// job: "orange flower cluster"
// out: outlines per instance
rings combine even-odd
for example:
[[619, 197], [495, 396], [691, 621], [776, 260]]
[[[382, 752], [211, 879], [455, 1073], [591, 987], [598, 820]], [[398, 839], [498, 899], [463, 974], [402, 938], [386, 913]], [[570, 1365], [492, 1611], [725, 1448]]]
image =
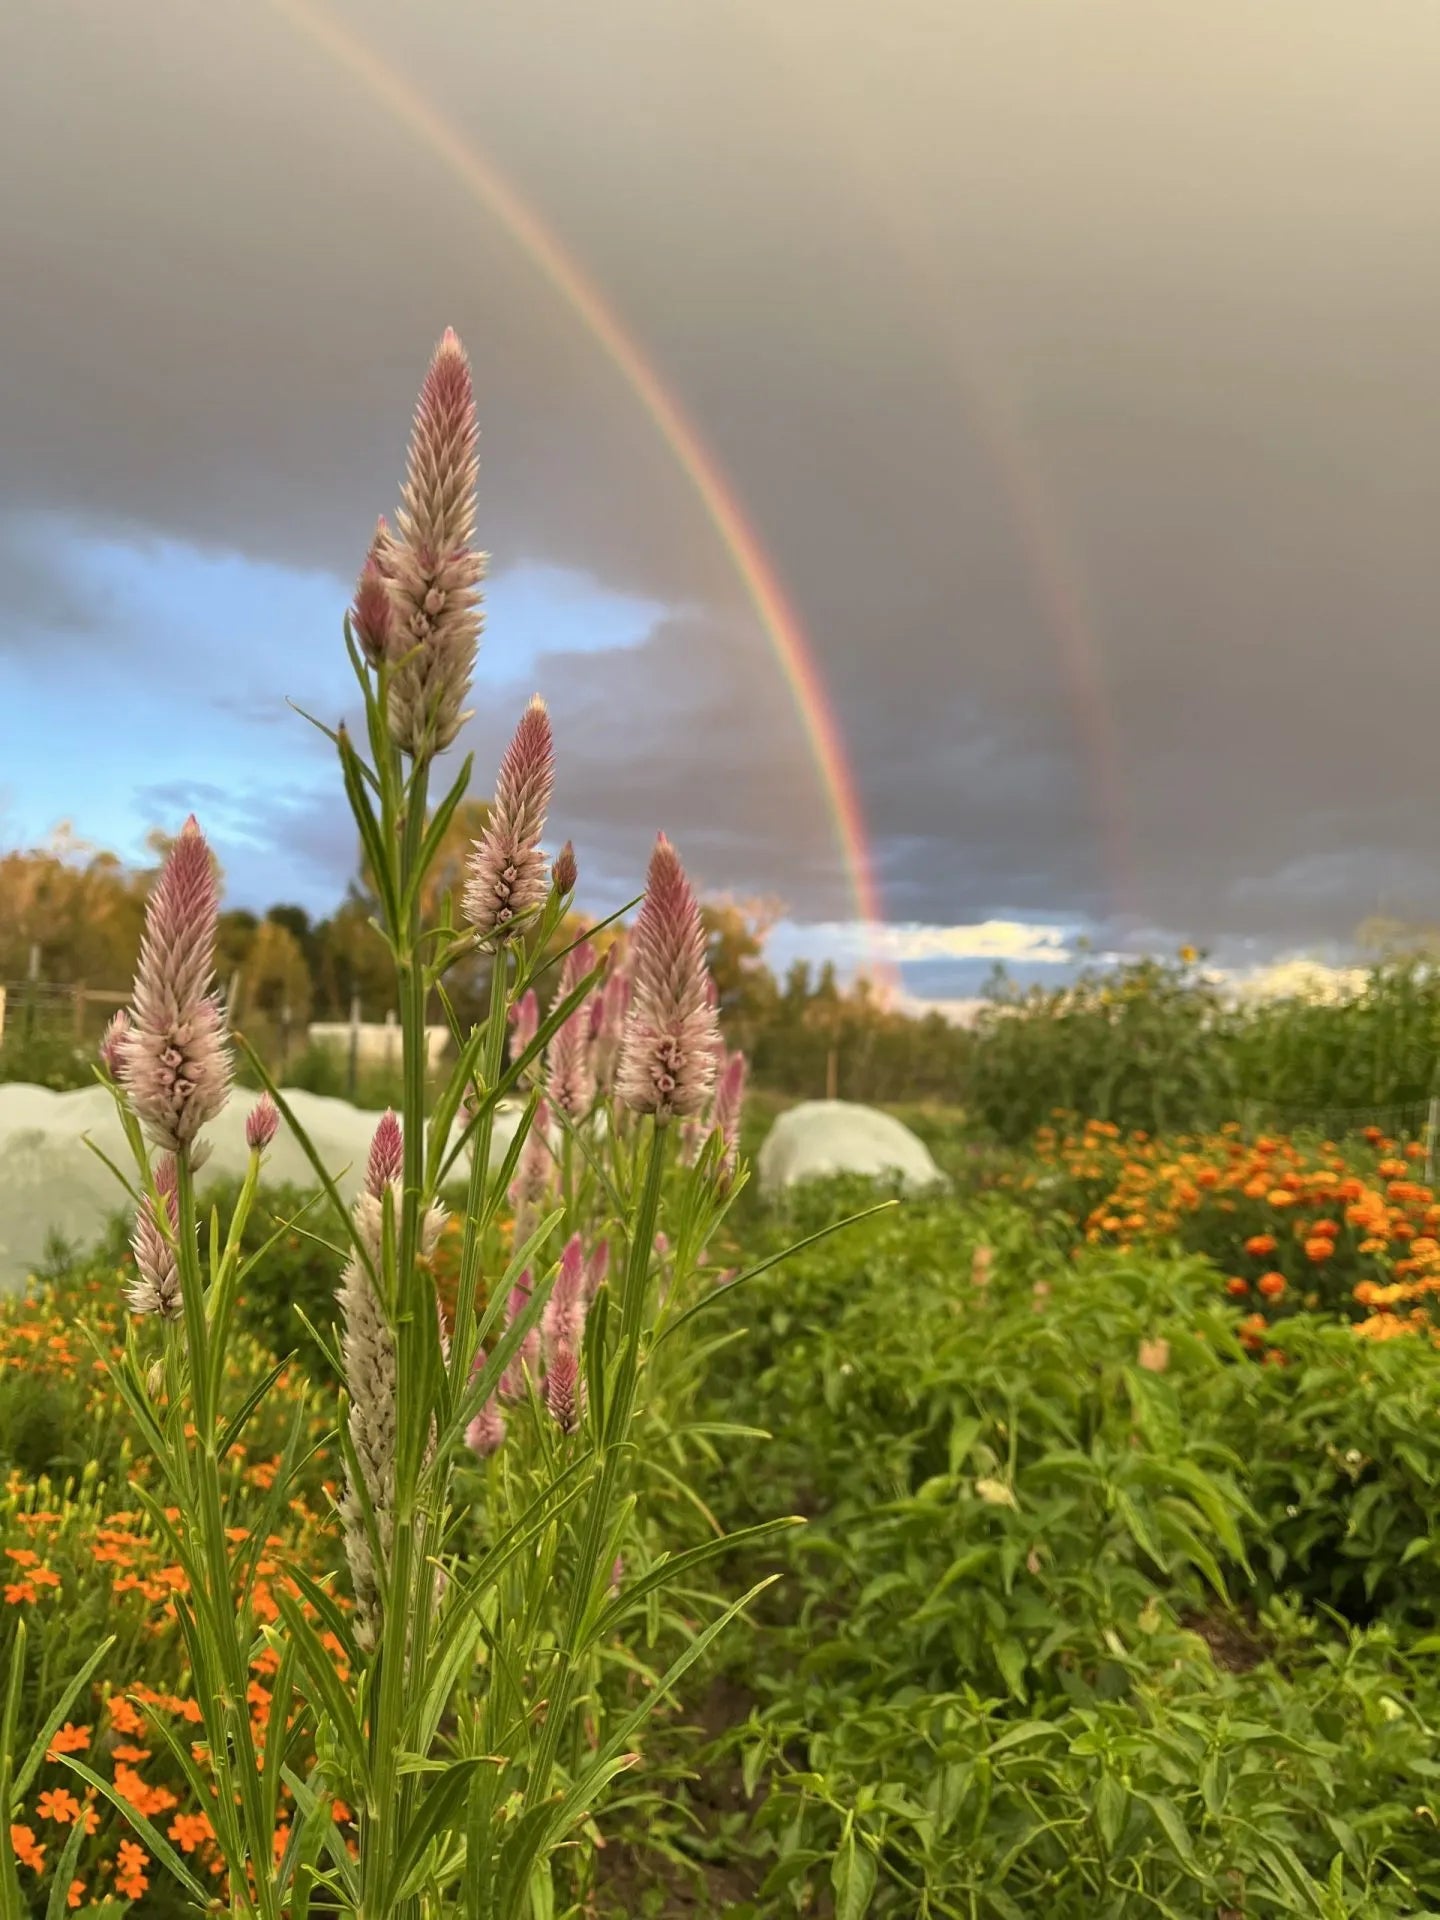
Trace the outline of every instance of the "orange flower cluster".
[[1067, 1129], [1043, 1128], [1035, 1141], [1041, 1162], [1096, 1198], [1081, 1217], [1085, 1242], [1122, 1249], [1180, 1243], [1207, 1252], [1232, 1268], [1224, 1289], [1236, 1301], [1258, 1297], [1262, 1327], [1276, 1311], [1319, 1306], [1323, 1290], [1333, 1307], [1349, 1299], [1368, 1311], [1355, 1328], [1366, 1339], [1421, 1332], [1440, 1341], [1440, 1203], [1432, 1190], [1413, 1177], [1424, 1150], [1417, 1142], [1399, 1143], [1372, 1127], [1349, 1157], [1332, 1141], [1311, 1149], [1277, 1136], [1245, 1141], [1234, 1123], [1209, 1136], [1157, 1140], [1137, 1131], [1124, 1140], [1113, 1123], [1090, 1121]]

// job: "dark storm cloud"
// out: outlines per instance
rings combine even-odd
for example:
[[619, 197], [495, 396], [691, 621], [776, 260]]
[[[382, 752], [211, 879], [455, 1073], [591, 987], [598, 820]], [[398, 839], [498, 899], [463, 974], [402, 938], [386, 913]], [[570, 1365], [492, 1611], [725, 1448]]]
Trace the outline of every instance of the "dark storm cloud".
[[[987, 0], [793, 0], [785, 8], [555, 0], [478, 15], [450, 0], [340, 13], [509, 171], [590, 267], [690, 407], [771, 549], [817, 648], [857, 766], [891, 913], [954, 924], [1007, 912], [1272, 945], [1343, 937], [1375, 907], [1428, 913], [1440, 891], [1429, 747], [1440, 702], [1440, 381], [1440, 234], [1432, 215], [1440, 136], [1432, 95], [1440, 17], [1425, 0], [1395, 0], [1380, 17], [1348, 0], [996, 7]], [[453, 318], [475, 351], [484, 427], [483, 536], [501, 564], [531, 555], [707, 614], [670, 623], [643, 649], [550, 662], [557, 719], [574, 733], [562, 786], [609, 882], [631, 874], [658, 816], [690, 835], [709, 883], [781, 892], [799, 918], [835, 917], [845, 900], [803, 740], [716, 539], [633, 396], [491, 218], [367, 92], [295, 30], [290, 5], [205, 11], [161, 0], [138, 15], [88, 0], [7, 20], [0, 163], [21, 189], [0, 200], [0, 507], [119, 519], [349, 578], [376, 508], [390, 508], [412, 394], [431, 338]], [[66, 585], [27, 554], [11, 598], [64, 620]]]

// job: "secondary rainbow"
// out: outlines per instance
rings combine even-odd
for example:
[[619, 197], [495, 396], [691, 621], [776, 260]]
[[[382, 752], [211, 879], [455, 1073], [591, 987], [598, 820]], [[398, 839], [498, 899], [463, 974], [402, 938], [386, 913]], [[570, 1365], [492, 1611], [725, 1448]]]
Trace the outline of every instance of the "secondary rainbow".
[[[448, 122], [427, 99], [316, 0], [270, 0], [277, 12], [359, 81], [396, 121], [404, 125], [480, 200], [574, 313], [631, 387], [698, 496], [747, 592], [791, 693], [826, 798], [857, 916], [869, 932], [883, 923], [884, 914], [860, 798], [839, 725], [810, 642], [774, 568], [724, 472], [675, 397], [591, 279], [540, 218], [473, 143]], [[894, 970], [875, 952], [870, 969], [883, 980]]]

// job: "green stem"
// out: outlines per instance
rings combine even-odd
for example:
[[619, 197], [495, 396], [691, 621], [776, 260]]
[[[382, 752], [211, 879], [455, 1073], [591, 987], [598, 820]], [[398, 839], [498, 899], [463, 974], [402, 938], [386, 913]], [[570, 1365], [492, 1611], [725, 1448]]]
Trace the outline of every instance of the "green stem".
[[578, 1653], [587, 1618], [593, 1605], [597, 1580], [606, 1580], [610, 1569], [601, 1565], [625, 1459], [625, 1447], [633, 1416], [645, 1316], [645, 1304], [665, 1160], [666, 1130], [656, 1121], [629, 1253], [622, 1295], [618, 1363], [615, 1380], [608, 1393], [604, 1429], [598, 1438], [599, 1475], [588, 1508], [583, 1544], [578, 1557], [565, 1636], [556, 1661], [554, 1680], [530, 1788], [530, 1804], [541, 1805], [548, 1794], [557, 1748], [572, 1701]]
[[[218, 1398], [223, 1374], [223, 1353], [217, 1352], [212, 1368], [206, 1297], [200, 1268], [194, 1183], [189, 1151], [176, 1153], [178, 1234], [177, 1252], [197, 1449], [188, 1475], [170, 1474], [177, 1491], [187, 1483], [186, 1517], [197, 1536], [209, 1588], [191, 1597], [217, 1668], [210, 1684], [219, 1688], [202, 1703], [212, 1755], [223, 1791], [238, 1786], [259, 1904], [248, 1899], [242, 1861], [229, 1861], [232, 1898], [241, 1912], [257, 1912], [272, 1920], [276, 1913], [272, 1850], [247, 1706], [248, 1646], [240, 1643], [245, 1621], [235, 1615], [217, 1451]], [[237, 1751], [232, 1765], [229, 1742], [233, 1736]]]

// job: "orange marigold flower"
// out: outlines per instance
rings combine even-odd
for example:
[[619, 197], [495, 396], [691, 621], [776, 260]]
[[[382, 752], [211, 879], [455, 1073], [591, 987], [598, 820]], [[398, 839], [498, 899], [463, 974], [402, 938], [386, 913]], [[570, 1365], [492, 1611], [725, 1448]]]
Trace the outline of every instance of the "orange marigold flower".
[[7, 1584], [4, 1590], [6, 1604], [15, 1605], [38, 1600], [39, 1595], [38, 1590], [27, 1580], [26, 1580]]
[[1317, 1264], [1326, 1261], [1334, 1252], [1333, 1242], [1325, 1236], [1314, 1236], [1304, 1241], [1304, 1250], [1307, 1258]]
[[1286, 1278], [1281, 1272], [1271, 1271], [1261, 1276], [1257, 1283], [1257, 1289], [1264, 1297], [1272, 1299], [1279, 1298], [1286, 1290]]
[[9, 1829], [11, 1849], [17, 1861], [38, 1873], [43, 1872], [45, 1853], [45, 1847], [36, 1843], [33, 1831], [27, 1824], [12, 1824]]
[[54, 1760], [63, 1754], [88, 1749], [93, 1731], [90, 1727], [77, 1727], [68, 1721], [53, 1736], [46, 1755], [47, 1760]]
[[12, 1548], [5, 1549], [6, 1556], [15, 1562], [17, 1566], [26, 1567], [32, 1567], [38, 1564], [38, 1556], [33, 1550], [26, 1548]]
[[1292, 1192], [1283, 1188], [1274, 1188], [1266, 1195], [1268, 1204], [1275, 1208], [1285, 1208], [1295, 1204], [1297, 1196]]
[[136, 1709], [123, 1696], [112, 1696], [107, 1703], [107, 1710], [112, 1724], [117, 1731], [128, 1734], [143, 1734], [146, 1730], [146, 1723]]
[[138, 1900], [150, 1884], [143, 1870], [149, 1863], [149, 1855], [134, 1842], [122, 1840], [119, 1846], [116, 1877], [116, 1889], [127, 1899]]
[[1250, 1237], [1244, 1244], [1244, 1251], [1253, 1257], [1262, 1258], [1274, 1252], [1277, 1243], [1273, 1235], [1262, 1233]]
[[1232, 1297], [1237, 1298], [1245, 1296], [1249, 1291], [1249, 1282], [1241, 1276], [1231, 1276], [1226, 1281], [1226, 1293]]
[[65, 1788], [49, 1789], [41, 1794], [36, 1804], [36, 1810], [40, 1817], [61, 1824], [72, 1824], [82, 1813], [81, 1803]]
[[1314, 1223], [1310, 1231], [1313, 1236], [1327, 1237], [1332, 1239], [1338, 1236], [1340, 1228], [1338, 1223], [1328, 1218], [1322, 1218]]
[[114, 1758], [121, 1761], [137, 1765], [151, 1757], [151, 1750], [131, 1745], [122, 1745], [114, 1748]]

